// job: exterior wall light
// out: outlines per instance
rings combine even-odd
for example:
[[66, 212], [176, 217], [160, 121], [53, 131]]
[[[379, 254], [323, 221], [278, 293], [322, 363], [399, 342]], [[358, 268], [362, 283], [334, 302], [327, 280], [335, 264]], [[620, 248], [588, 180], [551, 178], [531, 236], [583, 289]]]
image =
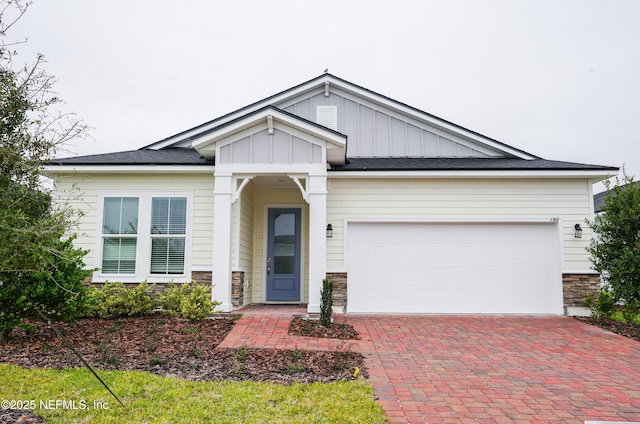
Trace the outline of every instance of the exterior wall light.
[[574, 225], [575, 233], [575, 238], [582, 238], [582, 233], [583, 231], [580, 224], [578, 223]]
[[332, 238], [333, 230], [332, 224], [329, 223], [326, 228], [326, 237], [328, 238]]

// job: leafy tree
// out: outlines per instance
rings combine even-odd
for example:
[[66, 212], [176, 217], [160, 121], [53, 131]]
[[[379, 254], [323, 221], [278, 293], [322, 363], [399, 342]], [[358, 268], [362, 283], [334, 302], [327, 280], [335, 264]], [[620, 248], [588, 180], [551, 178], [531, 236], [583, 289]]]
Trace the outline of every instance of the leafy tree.
[[623, 168], [623, 179], [616, 178], [616, 184], [612, 189], [610, 180], [605, 182], [605, 186], [609, 192], [606, 196], [601, 215], [593, 222], [588, 222], [593, 229], [595, 236], [588, 249], [591, 254], [594, 269], [600, 273], [612, 294], [615, 301], [623, 301], [628, 311], [636, 311], [640, 300], [640, 182], [633, 183], [633, 177], [627, 175]]
[[85, 135], [86, 127], [71, 114], [64, 114], [54, 109], [61, 101], [52, 90], [54, 78], [41, 69], [44, 58], [39, 54], [33, 64], [15, 68], [17, 53], [13, 48], [21, 42], [6, 42], [7, 32], [27, 10], [29, 4], [18, 0], [0, 0], [0, 194], [0, 299], [0, 340], [8, 335], [11, 329], [22, 323], [23, 318], [34, 315], [37, 309], [49, 314], [53, 319], [69, 319], [76, 316], [82, 296], [82, 280], [87, 276], [82, 259], [86, 252], [73, 246], [74, 211], [67, 206], [53, 203], [51, 194], [40, 173], [43, 166], [68, 140]]

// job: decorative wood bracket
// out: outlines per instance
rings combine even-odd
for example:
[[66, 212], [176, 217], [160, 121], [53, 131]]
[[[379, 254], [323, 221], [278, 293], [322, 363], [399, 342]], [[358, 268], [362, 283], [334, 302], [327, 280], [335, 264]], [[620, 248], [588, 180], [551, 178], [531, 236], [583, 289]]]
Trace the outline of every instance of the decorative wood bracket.
[[235, 203], [239, 198], [242, 192], [245, 187], [255, 176], [248, 176], [246, 177], [242, 177], [237, 179], [237, 180], [241, 180], [241, 182], [239, 186], [235, 189], [232, 195], [231, 204]]
[[273, 116], [268, 114], [267, 119], [268, 133], [269, 135], [273, 135], [274, 133]]
[[326, 81], [324, 85], [324, 95], [325, 97], [329, 97], [330, 89], [330, 82], [328, 81]]
[[[301, 191], [303, 199], [308, 203], [309, 203], [309, 196], [308, 192], [305, 187], [304, 187], [300, 181], [300, 177], [296, 176], [288, 175], [293, 181]], [[305, 185], [307, 185], [306, 181], [307, 183], [306, 177], [302, 177], [305, 181]]]

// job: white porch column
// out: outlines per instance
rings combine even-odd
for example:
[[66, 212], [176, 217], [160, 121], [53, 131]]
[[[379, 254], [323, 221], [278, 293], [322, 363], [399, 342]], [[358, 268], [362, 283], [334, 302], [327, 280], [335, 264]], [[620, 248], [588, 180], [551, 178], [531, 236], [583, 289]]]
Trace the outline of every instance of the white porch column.
[[220, 175], [215, 173], [214, 203], [213, 242], [213, 248], [212, 299], [223, 302], [218, 308], [225, 312], [230, 312], [233, 308], [231, 298], [231, 269], [232, 259], [231, 255], [232, 199], [233, 192], [232, 187], [232, 178], [231, 174]]
[[326, 213], [327, 181], [326, 174], [323, 175], [310, 175], [307, 188], [309, 205], [309, 292], [308, 313], [320, 313], [320, 305], [322, 282], [326, 275]]

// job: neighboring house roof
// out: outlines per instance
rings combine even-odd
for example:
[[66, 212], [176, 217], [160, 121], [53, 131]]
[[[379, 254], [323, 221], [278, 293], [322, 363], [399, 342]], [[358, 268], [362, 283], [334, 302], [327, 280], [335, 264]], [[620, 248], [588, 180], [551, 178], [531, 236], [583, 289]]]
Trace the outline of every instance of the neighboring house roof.
[[[602, 212], [602, 208], [604, 205], [606, 196], [614, 193], [614, 188], [610, 189], [610, 190], [598, 193], [593, 196], [594, 208], [594, 213], [598, 213]], [[632, 183], [630, 183], [636, 185], [640, 184], [640, 180]], [[622, 187], [626, 186], [627, 185], [623, 185]]]
[[[120, 169], [124, 166], [211, 166], [215, 164], [215, 150], [211, 146], [216, 140], [240, 133], [262, 119], [278, 120], [301, 131], [318, 136], [333, 143], [331, 159], [327, 156], [332, 171], [438, 171], [442, 170], [497, 171], [593, 171], [599, 175], [618, 170], [613, 167], [546, 160], [455, 124], [342, 79], [330, 74], [325, 74], [230, 113], [137, 150], [58, 159], [51, 159], [46, 170], [54, 173], [64, 168], [93, 167]], [[357, 152], [351, 158], [346, 148], [349, 135], [315, 122], [309, 116], [310, 112], [301, 113], [295, 108], [303, 100], [314, 96], [329, 97], [329, 90], [334, 90], [346, 101], [360, 101], [368, 107], [378, 107], [386, 113], [389, 120], [403, 119], [408, 131], [414, 129], [420, 132], [417, 139], [432, 137], [468, 150], [468, 157], [452, 152], [454, 157], [436, 156], [411, 157], [411, 155], [391, 157], [380, 156], [376, 154]], [[389, 126], [389, 142], [399, 143], [390, 136], [393, 126]]]

